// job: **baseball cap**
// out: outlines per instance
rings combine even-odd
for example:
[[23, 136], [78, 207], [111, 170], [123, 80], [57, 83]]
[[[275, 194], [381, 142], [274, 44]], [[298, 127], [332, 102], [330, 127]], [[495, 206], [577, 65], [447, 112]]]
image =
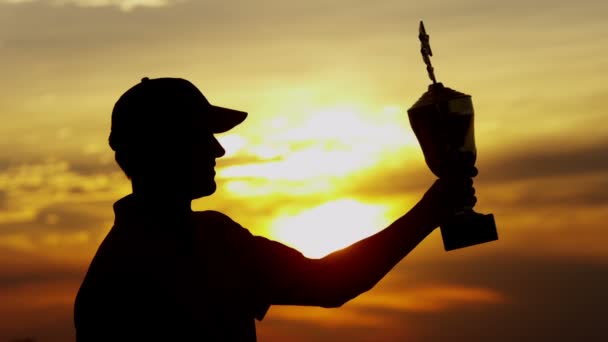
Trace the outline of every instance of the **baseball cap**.
[[148, 143], [153, 139], [175, 139], [190, 132], [195, 131], [214, 133], [222, 133], [231, 129], [245, 120], [247, 113], [242, 111], [212, 105], [197, 87], [187, 80], [179, 78], [159, 78], [151, 79], [145, 76], [141, 82], [133, 86], [122, 95], [116, 103], [112, 112], [111, 132], [109, 139], [110, 147], [116, 151], [140, 143]]

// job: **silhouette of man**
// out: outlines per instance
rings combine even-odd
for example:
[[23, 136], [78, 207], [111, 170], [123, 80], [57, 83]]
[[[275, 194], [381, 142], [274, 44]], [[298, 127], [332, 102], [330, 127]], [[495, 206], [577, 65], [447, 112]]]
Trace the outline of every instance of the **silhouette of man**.
[[133, 193], [114, 203], [115, 223], [93, 258], [75, 301], [75, 322], [77, 341], [255, 341], [255, 319], [262, 320], [270, 305], [296, 305], [337, 307], [371, 288], [448, 216], [452, 207], [476, 203], [471, 177], [476, 176], [476, 169], [472, 168], [462, 182], [453, 182], [448, 186], [437, 181], [411, 210], [382, 231], [321, 259], [310, 259], [293, 249], [274, 241], [254, 235], [224, 214], [214, 211], [192, 212], [191, 200], [213, 194], [216, 189], [214, 178], [215, 159], [223, 156], [225, 151], [213, 135], [233, 128], [246, 118], [247, 113], [211, 105], [193, 84], [183, 79], [170, 78], [144, 79], [123, 94], [114, 107], [109, 141], [117, 162], [131, 180]]

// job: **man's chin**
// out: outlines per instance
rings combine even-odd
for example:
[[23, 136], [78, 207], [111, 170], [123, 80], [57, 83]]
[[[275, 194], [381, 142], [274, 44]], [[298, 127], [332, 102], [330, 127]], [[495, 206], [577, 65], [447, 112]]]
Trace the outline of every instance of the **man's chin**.
[[215, 182], [212, 182], [205, 187], [201, 187], [193, 189], [191, 196], [193, 200], [196, 199], [212, 195], [216, 190], [217, 188]]

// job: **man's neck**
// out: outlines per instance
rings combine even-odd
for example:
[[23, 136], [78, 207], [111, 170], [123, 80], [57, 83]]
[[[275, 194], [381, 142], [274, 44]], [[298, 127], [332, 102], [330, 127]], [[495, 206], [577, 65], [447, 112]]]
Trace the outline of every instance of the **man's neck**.
[[174, 191], [163, 190], [158, 188], [154, 189], [138, 186], [133, 182], [133, 196], [137, 202], [141, 203], [145, 207], [147, 207], [153, 210], [161, 210], [165, 212], [172, 212], [178, 214], [191, 212], [191, 199], [184, 195]]

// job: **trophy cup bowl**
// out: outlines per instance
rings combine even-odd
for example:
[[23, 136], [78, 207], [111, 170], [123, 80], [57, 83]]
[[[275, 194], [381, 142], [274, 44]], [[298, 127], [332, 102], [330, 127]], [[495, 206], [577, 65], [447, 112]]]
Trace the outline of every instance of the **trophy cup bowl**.
[[[432, 83], [428, 90], [408, 111], [408, 115], [411, 126], [421, 146], [427, 165], [436, 176], [449, 183], [452, 178], [465, 177], [464, 172], [474, 166], [476, 158], [476, 151], [474, 135], [474, 113], [471, 96], [459, 92], [446, 87], [441, 83]], [[444, 247], [446, 251], [465, 247], [491, 241], [498, 239], [496, 227], [493, 215], [476, 213], [471, 207], [455, 208], [453, 216], [440, 226]]]

